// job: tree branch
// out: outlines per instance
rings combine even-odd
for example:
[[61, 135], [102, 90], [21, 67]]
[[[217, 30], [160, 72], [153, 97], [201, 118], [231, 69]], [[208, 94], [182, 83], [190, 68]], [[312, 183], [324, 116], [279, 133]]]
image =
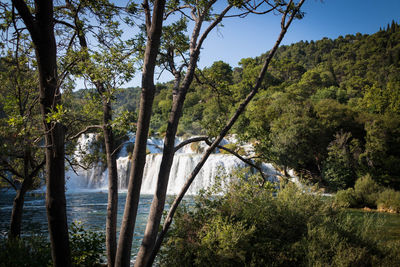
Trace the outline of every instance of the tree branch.
[[129, 141], [125, 141], [127, 142], [124, 142], [121, 144], [116, 148], [115, 149], [111, 154], [112, 155], [114, 155], [117, 151], [119, 149], [124, 145], [127, 144], [132, 143], [130, 144], [134, 144], [134, 142]]
[[79, 137], [80, 135], [84, 134], [89, 131], [93, 129], [102, 129], [104, 128], [100, 125], [90, 125], [92, 126], [88, 126], [83, 130], [74, 135], [67, 138], [68, 141], [70, 141]]
[[212, 152], [219, 144], [229, 131], [233, 125], [239, 117], [243, 112], [248, 104], [253, 98], [257, 93], [261, 85], [267, 69], [273, 56], [278, 48], [287, 30], [295, 16], [297, 12], [303, 4], [305, 0], [301, 0], [291, 14], [287, 24], [282, 28], [280, 33], [273, 47], [270, 51], [264, 62], [264, 64], [261, 70], [254, 86], [251, 91], [239, 106], [234, 114], [224, 127], [220, 132], [218, 136], [212, 143], [206, 151], [200, 161], [189, 176], [183, 187], [171, 206], [169, 211], [164, 221], [163, 229], [159, 233], [157, 237], [156, 243], [153, 249], [151, 257], [154, 259], [169, 228], [172, 222], [172, 220], [177, 208], [186, 192]]
[[2, 178], [9, 184], [13, 187], [16, 192], [18, 189], [16, 185], [9, 179], [4, 175], [0, 173], [0, 178]]
[[195, 142], [206, 141], [206, 144], [208, 140], [208, 136], [198, 136], [200, 137], [196, 137], [188, 139], [183, 141], [174, 148], [174, 152], [176, 152], [183, 147], [191, 143]]
[[220, 23], [226, 14], [233, 6], [232, 4], [229, 4], [218, 16], [213, 22], [212, 24], [207, 27], [207, 28], [200, 37], [195, 49], [197, 51], [199, 51], [204, 41], [213, 28]]
[[[267, 178], [264, 174], [261, 167], [256, 165], [252, 161], [241, 156], [241, 155], [234, 151], [226, 147], [219, 145], [218, 144], [217, 148], [224, 150], [240, 159], [242, 161], [249, 165], [258, 171], [263, 179], [263, 181], [261, 185], [259, 186], [263, 186], [265, 183], [267, 179]], [[211, 146], [212, 143], [207, 139], [205, 141], [207, 145]]]
[[37, 25], [35, 22], [34, 18], [31, 13], [28, 6], [27, 5], [24, 0], [12, 0], [12, 4], [15, 6], [18, 11], [19, 14], [22, 18], [29, 32], [31, 32], [33, 38], [34, 36], [37, 37], [38, 35]]
[[148, 36], [150, 31], [151, 25], [151, 16], [149, 4], [147, 0], [144, 0], [142, 4], [143, 10], [144, 8], [145, 17], [145, 21], [147, 36]]

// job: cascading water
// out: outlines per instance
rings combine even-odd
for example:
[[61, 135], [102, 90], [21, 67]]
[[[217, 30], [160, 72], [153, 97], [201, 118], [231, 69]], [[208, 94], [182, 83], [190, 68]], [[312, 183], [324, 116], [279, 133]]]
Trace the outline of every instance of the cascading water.
[[[188, 190], [187, 194], [196, 194], [200, 190], [212, 185], [216, 176], [228, 175], [237, 168], [247, 166], [239, 159], [232, 155], [217, 153], [211, 155]], [[167, 194], [178, 194], [193, 169], [200, 160], [203, 155], [197, 154], [188, 146], [178, 151], [175, 155], [171, 169]], [[68, 180], [67, 187], [69, 190], [84, 189], [96, 189], [107, 190], [107, 170], [102, 167], [100, 163], [87, 170], [77, 169], [77, 174], [70, 170], [67, 173]], [[163, 146], [162, 140], [152, 138], [148, 140], [148, 149], [151, 153], [147, 155], [141, 191], [142, 194], [153, 194], [155, 190], [156, 186], [159, 168], [161, 163], [162, 155], [161, 151]], [[130, 166], [130, 160], [125, 148], [123, 148], [117, 160], [119, 189], [122, 190], [127, 189]], [[94, 139], [96, 135], [87, 135], [81, 137], [78, 141], [79, 148], [90, 152], [90, 144]], [[270, 164], [263, 164], [263, 171], [273, 179], [279, 174]], [[82, 153], [77, 149], [75, 156], [78, 162], [83, 159]]]

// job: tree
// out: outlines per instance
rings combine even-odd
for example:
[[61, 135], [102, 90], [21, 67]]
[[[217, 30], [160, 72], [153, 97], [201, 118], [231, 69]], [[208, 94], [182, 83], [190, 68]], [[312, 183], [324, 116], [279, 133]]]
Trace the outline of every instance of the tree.
[[[169, 28], [164, 33], [165, 61], [167, 62], [169, 69], [175, 78], [174, 82], [172, 106], [168, 121], [168, 124], [164, 141], [163, 155], [159, 172], [156, 190], [152, 203], [144, 237], [138, 255], [136, 259], [135, 266], [146, 266], [154, 246], [164, 207], [170, 171], [174, 155], [175, 136], [178, 128], [178, 124], [182, 113], [183, 106], [188, 89], [193, 79], [202, 44], [210, 31], [221, 21], [224, 16], [233, 6], [229, 4], [212, 22], [202, 35], [200, 35], [203, 22], [210, 16], [210, 12], [213, 5], [216, 1], [207, 1], [203, 3], [191, 5], [189, 2], [184, 4], [190, 9], [192, 17], [195, 23], [193, 32], [188, 46], [184, 38], [178, 35], [179, 40], [176, 40], [177, 35], [167, 35], [170, 33]], [[175, 53], [181, 53], [182, 57], [185, 49], [189, 48], [189, 59], [184, 61], [182, 65], [176, 67], [175, 58]], [[184, 19], [177, 22], [179, 23], [168, 27], [185, 30]], [[183, 80], [181, 84], [181, 73], [186, 64], [187, 69]], [[179, 9], [179, 6], [172, 6], [171, 9]]]
[[130, 266], [130, 257], [133, 235], [137, 212], [141, 186], [146, 158], [146, 147], [153, 101], [155, 92], [154, 77], [154, 73], [160, 42], [164, 14], [165, 0], [156, 0], [153, 4], [153, 12], [152, 16], [148, 0], [144, 0], [142, 5], [145, 13], [145, 18], [147, 38], [146, 47], [144, 55], [142, 74], [142, 88], [135, 143], [132, 159], [131, 171], [129, 177], [129, 182], [124, 213], [118, 243], [115, 266]]
[[[92, 2], [83, 2], [75, 3], [72, 1], [66, 1], [65, 9], [70, 12], [65, 12], [67, 16], [59, 17], [57, 21], [61, 24], [66, 26], [74, 31], [79, 43], [77, 51], [74, 51], [73, 40], [69, 43], [71, 44], [67, 51], [70, 57], [65, 59], [66, 63], [73, 66], [72, 71], [75, 75], [80, 75], [96, 88], [97, 92], [100, 96], [102, 104], [102, 113], [101, 126], [103, 133], [108, 173], [108, 198], [106, 228], [106, 245], [108, 266], [114, 266], [117, 247], [116, 233], [117, 229], [118, 189], [118, 180], [116, 156], [116, 142], [112, 124], [113, 124], [113, 117], [112, 102], [116, 89], [132, 77], [134, 73], [133, 65], [130, 59], [131, 51], [127, 50], [127, 45], [122, 41], [118, 41], [121, 37], [121, 32], [119, 29], [119, 24], [114, 21], [116, 16], [120, 15], [119, 8], [106, 0], [100, 3]], [[100, 26], [97, 32], [87, 30], [94, 27], [90, 23], [88, 18], [84, 17], [86, 12], [95, 16]], [[95, 45], [89, 46], [87, 39], [89, 33], [92, 33], [91, 39], [95, 39]], [[75, 137], [91, 129], [100, 127], [91, 125], [74, 136]]]
[[[150, 266], [152, 263], [161, 245], [161, 243], [172, 221], [172, 219], [177, 207], [194, 179], [212, 152], [219, 144], [245, 109], [247, 105], [252, 99], [258, 91], [260, 87], [270, 62], [279, 45], [292, 21], [296, 16], [301, 18], [301, 13], [297, 13], [304, 2], [303, 0], [296, 4], [291, 1], [283, 8], [278, 10], [282, 13], [281, 32], [273, 48], [269, 53], [266, 59], [254, 86], [250, 92], [237, 109], [233, 115], [223, 128], [204, 154], [201, 160], [192, 172], [184, 186], [172, 205], [164, 222], [163, 228], [155, 241], [154, 246], [149, 259], [146, 263], [146, 266]], [[149, 243], [144, 245], [149, 246]], [[164, 170], [161, 168], [160, 172]]]
[[[0, 62], [0, 66], [1, 70], [0, 79], [2, 86], [0, 93], [0, 97], [2, 105], [1, 109], [4, 114], [0, 119], [0, 137], [1, 143], [0, 152], [1, 156], [0, 161], [0, 177], [11, 187], [16, 191], [16, 195], [14, 199], [10, 223], [9, 239], [18, 238], [21, 232], [21, 225], [23, 212], [24, 198], [27, 191], [34, 189], [41, 184], [40, 177], [41, 171], [45, 163], [41, 148], [38, 145], [37, 141], [40, 137], [41, 132], [38, 126], [40, 124], [39, 111], [37, 105], [38, 93], [37, 89], [36, 76], [29, 66], [31, 63], [26, 56], [22, 56], [23, 49], [18, 53], [2, 58]], [[20, 55], [16, 59], [15, 55]]]
[[17, 11], [28, 31], [34, 46], [38, 70], [40, 99], [40, 108], [42, 116], [42, 122], [45, 140], [46, 162], [45, 170], [46, 178], [46, 205], [53, 260], [54, 266], [71, 266], [71, 262], [66, 211], [65, 186], [64, 159], [64, 136], [65, 130], [62, 124], [51, 116], [53, 113], [62, 109], [61, 102], [60, 85], [58, 77], [57, 64], [57, 50], [54, 32], [54, 24], [53, 1], [49, 0], [36, 0], [34, 7], [28, 6], [28, 2], [21, 0], [12, 0], [13, 6]]

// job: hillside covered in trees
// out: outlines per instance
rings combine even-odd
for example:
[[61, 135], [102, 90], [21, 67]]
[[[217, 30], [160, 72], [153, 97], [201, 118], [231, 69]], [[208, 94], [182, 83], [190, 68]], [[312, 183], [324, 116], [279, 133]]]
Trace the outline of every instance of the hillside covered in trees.
[[[279, 48], [264, 80], [262, 90], [251, 104], [232, 133], [237, 133], [241, 141], [254, 143], [259, 160], [272, 162], [283, 170], [294, 169], [303, 177], [336, 190], [353, 186], [356, 178], [369, 173], [378, 183], [400, 189], [400, 26], [394, 22], [373, 35], [360, 34], [341, 36], [334, 40], [326, 38], [316, 41], [303, 41]], [[251, 90], [265, 55], [259, 57], [242, 59], [239, 63], [240, 67], [234, 68], [223, 62], [215, 62], [211, 67], [196, 71], [196, 78], [188, 93], [183, 115], [178, 131], [179, 135], [216, 134], [224, 121], [233, 113], [239, 101]], [[153, 107], [152, 131], [161, 135], [165, 132], [168, 113], [172, 102], [172, 83], [159, 84]], [[121, 93], [128, 95], [135, 91], [132, 88]], [[125, 105], [122, 101], [126, 97], [120, 97], [119, 105]]]

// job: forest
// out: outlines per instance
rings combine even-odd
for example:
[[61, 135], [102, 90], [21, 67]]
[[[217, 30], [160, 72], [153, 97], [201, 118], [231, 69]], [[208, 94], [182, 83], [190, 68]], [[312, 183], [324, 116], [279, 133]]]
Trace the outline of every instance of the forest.
[[[118, 6], [118, 1], [45, 0], [37, 1], [12, 0], [0, 2], [1, 57], [0, 63], [0, 193], [14, 191], [9, 227], [0, 239], [0, 266], [131, 266], [316, 266], [394, 266], [400, 262], [400, 235], [398, 231], [400, 200], [400, 25], [394, 20], [374, 34], [358, 34], [280, 45], [292, 23], [299, 23], [306, 14], [301, 10], [304, 0], [228, 1], [223, 9], [214, 1], [128, 1], [127, 6]], [[220, 60], [205, 68], [197, 67], [206, 38], [228, 17], [246, 18], [249, 14], [257, 16], [279, 16], [279, 33], [274, 44], [258, 57], [241, 59], [236, 68]], [[107, 202], [104, 219], [106, 227], [100, 232], [93, 232], [81, 223], [68, 221], [66, 198], [66, 171], [89, 167], [99, 161], [107, 168]], [[138, 212], [149, 137], [163, 139], [162, 158], [145, 228], [138, 251], [132, 252], [132, 243], [136, 238]], [[238, 170], [225, 177], [215, 177], [215, 184], [186, 202], [185, 194], [209, 157], [217, 148], [242, 160], [258, 171]], [[175, 198], [167, 198], [167, 186], [176, 151], [187, 144], [203, 155]], [[49, 236], [27, 236], [22, 231], [25, 198], [43, 189]], [[125, 146], [130, 160], [128, 185], [122, 214], [118, 214], [119, 196], [117, 154]], [[94, 148], [79, 162], [75, 153], [79, 137], [95, 132]], [[270, 163], [280, 172], [278, 184], [270, 182], [260, 168], [263, 163]], [[172, 73], [174, 81], [154, 83], [159, 69]], [[135, 76], [141, 76], [141, 86], [125, 88], [125, 84]], [[221, 141], [229, 135], [238, 142], [220, 146]], [[251, 156], [242, 148], [250, 144], [254, 151]], [[291, 182], [293, 174], [301, 182], [300, 188]], [[77, 88], [77, 79], [84, 81], [85, 88]], [[379, 210], [364, 214], [360, 209]], [[135, 141], [126, 146], [132, 133]], [[381, 237], [384, 232], [390, 233], [392, 237]], [[222, 180], [233, 181], [224, 187]], [[205, 142], [205, 147], [198, 146], [199, 141]]]
[[[394, 22], [373, 35], [360, 34], [341, 36], [333, 40], [327, 38], [317, 41], [301, 42], [279, 48], [263, 81], [262, 90], [255, 98], [232, 131], [239, 136], [241, 141], [254, 143], [259, 160], [276, 164], [283, 170], [293, 169], [306, 179], [335, 191], [354, 186], [356, 178], [368, 173], [380, 184], [400, 190], [400, 90], [400, 26]], [[211, 135], [217, 133], [221, 124], [234, 110], [235, 105], [249, 92], [243, 90], [254, 81], [265, 55], [255, 58], [247, 58], [240, 61], [240, 67], [234, 68], [223, 62], [215, 62], [211, 67], [198, 71], [197, 77], [189, 91], [178, 134]], [[154, 133], [165, 134], [166, 122], [171, 101], [172, 84], [158, 84], [151, 125]]]

